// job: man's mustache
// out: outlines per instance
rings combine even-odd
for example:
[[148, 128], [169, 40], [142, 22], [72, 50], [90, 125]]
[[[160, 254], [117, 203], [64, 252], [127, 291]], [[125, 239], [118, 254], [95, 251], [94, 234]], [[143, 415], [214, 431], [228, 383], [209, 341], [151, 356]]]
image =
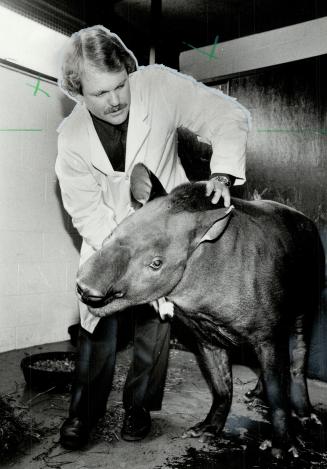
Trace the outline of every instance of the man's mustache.
[[105, 115], [110, 114], [115, 112], [120, 111], [126, 108], [127, 106], [127, 104], [123, 104], [121, 105], [120, 105], [106, 109], [104, 112]]

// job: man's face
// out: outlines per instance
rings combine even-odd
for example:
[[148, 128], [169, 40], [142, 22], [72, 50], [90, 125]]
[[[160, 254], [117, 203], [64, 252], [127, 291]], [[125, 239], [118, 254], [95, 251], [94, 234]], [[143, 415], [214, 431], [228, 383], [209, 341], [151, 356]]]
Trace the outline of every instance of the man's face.
[[113, 125], [118, 125], [122, 123], [126, 120], [129, 111], [131, 98], [130, 93], [129, 78], [125, 68], [117, 72], [103, 72], [86, 65], [81, 78], [82, 90], [83, 93], [82, 98], [88, 110], [97, 117]]

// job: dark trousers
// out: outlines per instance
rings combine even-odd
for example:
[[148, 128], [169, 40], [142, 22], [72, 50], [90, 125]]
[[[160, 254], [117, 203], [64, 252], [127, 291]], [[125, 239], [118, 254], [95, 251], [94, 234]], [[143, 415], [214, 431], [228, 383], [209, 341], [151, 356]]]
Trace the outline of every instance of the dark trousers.
[[[72, 390], [70, 417], [78, 417], [92, 425], [105, 413], [107, 401], [111, 388], [114, 373], [116, 357], [118, 328], [123, 323], [120, 316], [115, 315], [101, 319], [92, 334], [81, 328], [79, 338], [79, 357], [76, 364], [75, 379]], [[136, 405], [150, 410], [160, 410], [162, 401], [168, 361], [170, 334], [170, 322], [162, 322], [158, 314], [148, 305], [143, 305], [132, 309], [135, 324], [134, 335], [134, 349], [132, 361], [126, 380], [123, 395], [123, 402], [125, 410]], [[122, 311], [121, 315], [127, 314]]]

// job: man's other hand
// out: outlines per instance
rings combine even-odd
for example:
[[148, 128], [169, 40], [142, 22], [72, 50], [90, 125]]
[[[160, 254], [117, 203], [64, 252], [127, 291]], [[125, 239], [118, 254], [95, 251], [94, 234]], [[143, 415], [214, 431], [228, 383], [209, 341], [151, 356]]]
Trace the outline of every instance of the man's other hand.
[[213, 204], [217, 204], [221, 197], [223, 198], [225, 207], [229, 207], [231, 203], [231, 199], [229, 187], [228, 187], [222, 182], [221, 182], [215, 178], [213, 178], [206, 182], [206, 196], [209, 196], [213, 194], [211, 201]]

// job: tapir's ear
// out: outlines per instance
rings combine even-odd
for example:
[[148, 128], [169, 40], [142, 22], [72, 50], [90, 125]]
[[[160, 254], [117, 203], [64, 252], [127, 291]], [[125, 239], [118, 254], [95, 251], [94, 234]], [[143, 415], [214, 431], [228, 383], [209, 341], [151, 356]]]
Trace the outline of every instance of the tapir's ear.
[[131, 181], [130, 185], [132, 205], [133, 205], [134, 209], [138, 209], [146, 203], [153, 199], [167, 194], [164, 188], [157, 177], [142, 163], [137, 163], [134, 167], [131, 174]]
[[214, 241], [218, 239], [223, 233], [227, 227], [228, 223], [229, 223], [234, 206], [230, 206], [228, 209], [224, 208], [216, 210], [207, 211], [202, 213], [200, 220], [198, 220], [199, 227], [196, 231], [196, 235], [193, 241], [193, 249], [194, 249], [204, 242], [209, 241]]

